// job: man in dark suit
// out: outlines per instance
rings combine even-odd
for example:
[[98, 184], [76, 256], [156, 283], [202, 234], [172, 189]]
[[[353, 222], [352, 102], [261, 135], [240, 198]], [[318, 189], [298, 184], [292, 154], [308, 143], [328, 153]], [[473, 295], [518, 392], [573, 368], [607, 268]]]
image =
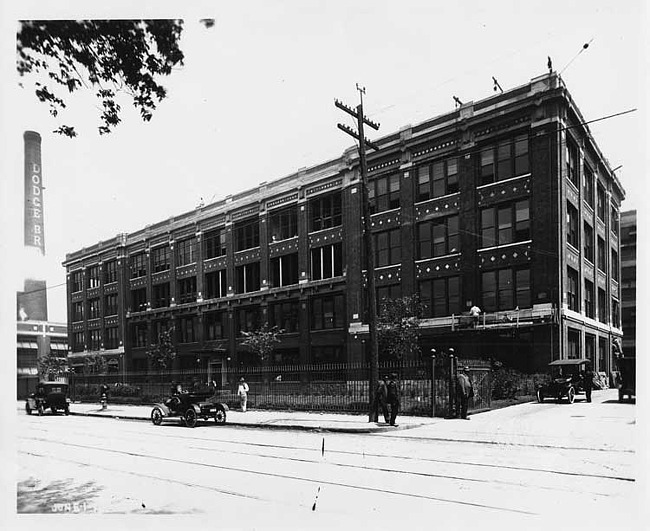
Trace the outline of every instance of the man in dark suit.
[[457, 393], [460, 407], [459, 410], [459, 414], [462, 419], [468, 420], [467, 413], [469, 399], [473, 397], [473, 388], [469, 376], [469, 367], [465, 366], [463, 370], [457, 375]]
[[591, 402], [592, 389], [593, 385], [594, 373], [591, 362], [585, 363], [585, 370], [583, 382], [583, 386], [585, 391], [586, 397], [586, 402]]
[[396, 373], [392, 373], [390, 378], [387, 384], [387, 400], [390, 407], [390, 422], [389, 422], [391, 426], [396, 426], [395, 421], [399, 411], [400, 405], [400, 397], [399, 386]]
[[[378, 381], [376, 397], [377, 403], [377, 409], [381, 411], [387, 425], [390, 421], [389, 413], [387, 405], [387, 392], [388, 394], [387, 383], [389, 378], [387, 374], [383, 378]], [[376, 411], [377, 416], [378, 418], [378, 411]]]

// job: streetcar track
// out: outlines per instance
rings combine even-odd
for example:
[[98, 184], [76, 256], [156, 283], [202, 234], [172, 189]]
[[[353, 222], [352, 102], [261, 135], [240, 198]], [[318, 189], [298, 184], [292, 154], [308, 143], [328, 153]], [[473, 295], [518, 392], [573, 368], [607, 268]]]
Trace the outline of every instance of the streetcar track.
[[[390, 494], [408, 498], [421, 499], [493, 510], [535, 516], [539, 516], [538, 513], [523, 510], [439, 497], [395, 491], [389, 489], [335, 482], [323, 479], [319, 480], [297, 476], [270, 472], [264, 472], [229, 466], [170, 458], [107, 448], [101, 449], [97, 447], [38, 438], [33, 438], [32, 440], [48, 443], [60, 444], [60, 445], [105, 452], [186, 465], [191, 465], [235, 472], [288, 480], [299, 481], [319, 485], [328, 485], [384, 494]], [[99, 465], [72, 460], [50, 455], [40, 455], [42, 457], [46, 457], [65, 462], [70, 462], [85, 466], [95, 466], [111, 471], [124, 472], [118, 469], [113, 469]], [[201, 485], [188, 483], [168, 478], [164, 481], [176, 482], [190, 486], [195, 486], [212, 489]], [[164, 479], [131, 471], [126, 473], [157, 479]], [[31, 455], [39, 455], [25, 450], [19, 450], [19, 453]]]
[[[576, 477], [603, 479], [618, 481], [636, 482], [636, 478], [591, 473], [554, 470], [530, 467], [526, 467], [467, 461], [449, 460], [389, 454], [379, 454], [363, 452], [357, 452], [346, 450], [333, 450], [329, 449], [328, 453], [356, 456], [363, 456], [387, 459], [399, 459], [409, 461], [418, 461], [449, 464], [474, 466], [478, 467], [504, 469], [516, 471], [533, 472]], [[266, 443], [242, 441], [232, 441], [225, 439], [216, 439], [193, 436], [189, 438], [199, 441], [222, 443], [274, 449], [291, 450], [302, 450], [316, 453], [316, 448], [290, 446]], [[164, 434], [157, 437], [180, 439], [186, 441], [188, 437]], [[84, 436], [102, 437], [93, 433], [83, 432]], [[142, 432], [127, 429], [127, 433], [142, 434]], [[33, 428], [34, 430], [49, 433], [45, 429]], [[414, 439], [423, 442], [419, 437]], [[129, 440], [125, 437], [120, 437], [124, 440]]]

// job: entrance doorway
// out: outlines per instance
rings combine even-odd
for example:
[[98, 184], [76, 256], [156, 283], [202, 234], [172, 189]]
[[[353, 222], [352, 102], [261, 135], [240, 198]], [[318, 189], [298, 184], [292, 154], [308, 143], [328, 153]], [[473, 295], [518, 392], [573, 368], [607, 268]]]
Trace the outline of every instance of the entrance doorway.
[[208, 381], [210, 382], [214, 381], [218, 390], [220, 390], [224, 388], [227, 382], [227, 377], [226, 372], [224, 369], [224, 362], [221, 360], [210, 360], [208, 364]]

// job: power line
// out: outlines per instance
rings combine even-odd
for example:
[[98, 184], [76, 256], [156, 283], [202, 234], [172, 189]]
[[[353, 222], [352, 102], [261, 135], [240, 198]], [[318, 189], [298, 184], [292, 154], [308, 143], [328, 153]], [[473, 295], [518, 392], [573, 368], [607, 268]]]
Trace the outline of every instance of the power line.
[[50, 286], [46, 286], [45, 288], [40, 288], [33, 290], [28, 291], [20, 292], [21, 294], [26, 295], [39, 292], [48, 290], [60, 287], [67, 285], [67, 284], [68, 283], [64, 282], [62, 283]]

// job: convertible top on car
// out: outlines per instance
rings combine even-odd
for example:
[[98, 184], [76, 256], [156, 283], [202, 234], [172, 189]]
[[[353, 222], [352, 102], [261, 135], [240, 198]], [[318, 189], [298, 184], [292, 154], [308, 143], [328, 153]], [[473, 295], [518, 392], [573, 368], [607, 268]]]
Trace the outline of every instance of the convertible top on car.
[[584, 359], [572, 359], [556, 360], [550, 363], [549, 362], [549, 366], [571, 366], [584, 364], [590, 362], [591, 360], [582, 358]]

